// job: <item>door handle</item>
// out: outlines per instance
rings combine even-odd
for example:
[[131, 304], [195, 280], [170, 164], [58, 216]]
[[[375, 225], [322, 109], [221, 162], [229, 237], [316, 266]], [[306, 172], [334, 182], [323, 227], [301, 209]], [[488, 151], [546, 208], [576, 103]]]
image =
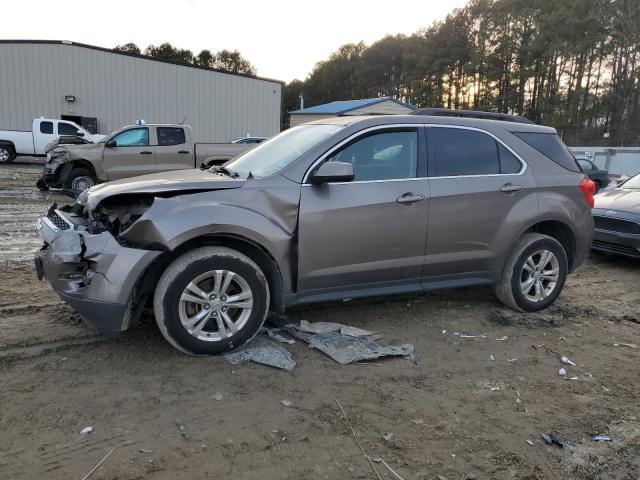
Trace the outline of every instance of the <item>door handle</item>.
[[180, 154], [189, 154], [190, 152], [186, 150], [181, 150], [176, 153]]
[[425, 200], [426, 197], [423, 195], [414, 195], [413, 193], [409, 192], [408, 192], [397, 198], [397, 203], [404, 204], [409, 204]]
[[511, 193], [519, 191], [523, 189], [523, 185], [516, 185], [511, 183], [507, 183], [500, 187], [500, 191], [506, 193]]
[[141, 151], [140, 154], [145, 155], [152, 154], [152, 152], [150, 151]]

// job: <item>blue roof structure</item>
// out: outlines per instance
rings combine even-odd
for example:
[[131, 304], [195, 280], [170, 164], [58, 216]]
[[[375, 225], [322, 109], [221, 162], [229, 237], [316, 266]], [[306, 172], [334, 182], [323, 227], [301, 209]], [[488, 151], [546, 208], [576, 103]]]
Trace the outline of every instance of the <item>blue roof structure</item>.
[[288, 112], [291, 114], [315, 114], [340, 115], [347, 112], [387, 101], [391, 101], [407, 107], [411, 109], [416, 109], [411, 105], [389, 97], [379, 97], [377, 98], [361, 99], [340, 101], [336, 101], [311, 107]]

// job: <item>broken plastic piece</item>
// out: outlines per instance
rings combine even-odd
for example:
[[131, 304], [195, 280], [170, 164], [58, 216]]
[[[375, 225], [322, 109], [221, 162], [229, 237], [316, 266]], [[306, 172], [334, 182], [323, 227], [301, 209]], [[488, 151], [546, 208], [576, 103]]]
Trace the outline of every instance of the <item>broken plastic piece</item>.
[[279, 344], [274, 342], [263, 336], [257, 336], [250, 344], [240, 350], [234, 351], [224, 355], [224, 359], [231, 364], [237, 364], [251, 361], [278, 368], [290, 371], [294, 369], [296, 364], [292, 358], [291, 353]]
[[607, 435], [596, 435], [591, 439], [595, 441], [608, 442], [612, 441], [611, 437]]
[[283, 406], [288, 407], [290, 407], [294, 404], [291, 401], [287, 400], [283, 400], [280, 402]]
[[356, 337], [374, 335], [376, 332], [367, 331], [356, 327], [348, 326], [339, 323], [329, 322], [314, 322], [312, 323], [302, 319], [298, 325], [293, 327], [303, 332], [318, 334], [323, 334], [335, 332], [339, 332], [344, 335], [352, 336]]
[[564, 364], [568, 364], [574, 366], [576, 366], [576, 364], [567, 357], [566, 356], [562, 356], [561, 358], [561, 362]]
[[263, 328], [263, 329], [269, 337], [281, 343], [289, 344], [291, 345], [295, 344], [295, 340], [287, 338], [286, 338], [278, 333], [281, 330], [279, 329]]
[[382, 435], [384, 436], [382, 436], [385, 441], [388, 442], [393, 438], [394, 434], [391, 432], [387, 432]]
[[561, 376], [565, 376], [566, 374], [566, 370], [564, 368], [560, 368], [558, 374]]
[[82, 429], [80, 433], [81, 435], [85, 436], [93, 432], [93, 427], [91, 426], [87, 426]]

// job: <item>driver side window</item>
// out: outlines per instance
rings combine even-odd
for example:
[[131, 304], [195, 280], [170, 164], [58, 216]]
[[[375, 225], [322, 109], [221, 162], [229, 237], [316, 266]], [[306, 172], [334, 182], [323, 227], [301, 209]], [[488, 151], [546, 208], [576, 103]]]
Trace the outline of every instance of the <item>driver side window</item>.
[[357, 139], [332, 156], [328, 161], [336, 161], [352, 163], [354, 171], [354, 181], [365, 181], [415, 178], [417, 170], [417, 130], [398, 130], [371, 134]]
[[112, 139], [118, 147], [141, 146], [149, 146], [149, 135], [148, 128], [136, 128], [134, 129], [126, 130], [114, 136]]

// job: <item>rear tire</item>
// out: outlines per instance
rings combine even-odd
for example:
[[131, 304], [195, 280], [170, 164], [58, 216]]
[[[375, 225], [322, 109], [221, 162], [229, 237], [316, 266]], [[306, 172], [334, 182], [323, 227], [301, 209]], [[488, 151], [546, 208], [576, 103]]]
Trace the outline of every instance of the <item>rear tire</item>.
[[502, 272], [496, 288], [496, 295], [505, 305], [517, 311], [530, 312], [542, 310], [550, 306], [560, 294], [564, 286], [568, 271], [568, 262], [566, 253], [562, 245], [556, 240], [550, 236], [536, 233], [528, 233], [522, 236], [509, 255]]
[[0, 164], [12, 163], [16, 156], [15, 150], [9, 145], [0, 145]]
[[82, 168], [74, 168], [68, 176], [64, 184], [65, 187], [74, 190], [79, 191], [83, 191], [88, 189], [97, 184], [97, 180], [94, 174], [89, 169], [80, 167]]
[[224, 247], [202, 247], [187, 253], [176, 259], [161, 276], [154, 295], [154, 312], [157, 323], [162, 334], [169, 343], [180, 351], [193, 355], [214, 355], [226, 353], [248, 343], [258, 332], [267, 317], [270, 300], [268, 283], [261, 269], [248, 257], [234, 250]]

